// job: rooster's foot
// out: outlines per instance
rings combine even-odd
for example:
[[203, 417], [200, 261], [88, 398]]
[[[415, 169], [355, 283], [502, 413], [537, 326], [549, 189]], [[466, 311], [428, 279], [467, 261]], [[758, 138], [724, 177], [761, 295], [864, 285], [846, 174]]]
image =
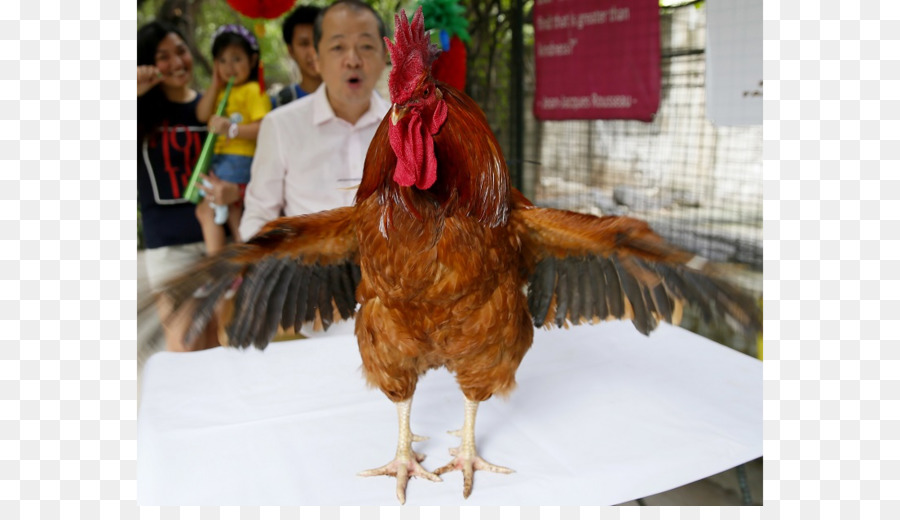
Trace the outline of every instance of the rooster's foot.
[[468, 498], [472, 491], [474, 470], [483, 470], [498, 473], [509, 474], [515, 472], [512, 469], [492, 464], [486, 461], [476, 453], [474, 449], [469, 450], [457, 448], [451, 448], [450, 452], [455, 458], [448, 464], [434, 471], [437, 476], [447, 472], [458, 470], [462, 471], [464, 487], [463, 492], [464, 498]]
[[443, 480], [436, 474], [429, 472], [422, 467], [419, 463], [424, 460], [425, 456], [410, 450], [409, 455], [405, 456], [398, 455], [394, 460], [383, 466], [361, 472], [357, 475], [365, 477], [374, 476], [394, 476], [397, 480], [397, 487], [396, 489], [397, 497], [401, 504], [405, 504], [405, 495], [409, 477], [418, 477], [427, 479], [434, 482], [439, 482]]

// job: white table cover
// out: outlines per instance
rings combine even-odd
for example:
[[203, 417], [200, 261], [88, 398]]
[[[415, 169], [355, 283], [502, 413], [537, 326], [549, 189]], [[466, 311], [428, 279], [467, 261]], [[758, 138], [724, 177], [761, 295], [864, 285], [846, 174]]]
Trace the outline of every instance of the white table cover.
[[[677, 327], [662, 324], [649, 338], [641, 335], [626, 321], [539, 332], [517, 375], [519, 386], [509, 400], [494, 398], [480, 405], [476, 429], [476, 445], [485, 460], [517, 470], [511, 476], [476, 471], [473, 494], [463, 500], [461, 473], [446, 473], [441, 484], [412, 478], [407, 489], [407, 505], [610, 505], [658, 493], [713, 475], [762, 455], [762, 363]], [[138, 426], [138, 501], [142, 505], [396, 505], [394, 478], [356, 476], [358, 471], [383, 465], [395, 455], [397, 431], [396, 407], [379, 391], [365, 386], [354, 336], [339, 336], [271, 344], [266, 351], [219, 348], [193, 353], [158, 353], [145, 366]], [[450, 461], [448, 450], [460, 441], [445, 432], [462, 426], [464, 400], [451, 374], [442, 369], [421, 377], [412, 405], [412, 432], [431, 437], [413, 447], [428, 456], [422, 464], [430, 471]]]

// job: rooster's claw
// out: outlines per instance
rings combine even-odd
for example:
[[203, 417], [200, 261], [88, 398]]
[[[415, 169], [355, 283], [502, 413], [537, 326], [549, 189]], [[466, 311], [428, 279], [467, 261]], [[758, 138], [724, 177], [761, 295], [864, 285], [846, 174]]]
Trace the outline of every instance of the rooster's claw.
[[426, 457], [424, 455], [411, 451], [412, 458], [399, 456], [387, 464], [378, 468], [367, 470], [357, 474], [362, 477], [377, 476], [393, 476], [397, 478], [397, 497], [401, 504], [405, 504], [405, 495], [409, 477], [420, 477], [435, 482], [443, 481], [437, 474], [426, 471], [419, 463]]

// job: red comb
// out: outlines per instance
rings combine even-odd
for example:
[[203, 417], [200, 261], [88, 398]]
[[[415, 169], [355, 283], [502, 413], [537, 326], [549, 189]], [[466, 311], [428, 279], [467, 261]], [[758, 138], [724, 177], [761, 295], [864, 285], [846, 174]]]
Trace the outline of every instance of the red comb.
[[391, 58], [391, 62], [393, 67], [389, 76], [389, 88], [393, 102], [403, 101], [402, 93], [410, 93], [415, 86], [410, 84], [431, 65], [439, 53], [437, 47], [432, 44], [424, 29], [424, 18], [421, 6], [416, 10], [412, 22], [408, 22], [406, 11], [401, 9], [399, 13], [395, 15], [395, 42], [385, 39]]

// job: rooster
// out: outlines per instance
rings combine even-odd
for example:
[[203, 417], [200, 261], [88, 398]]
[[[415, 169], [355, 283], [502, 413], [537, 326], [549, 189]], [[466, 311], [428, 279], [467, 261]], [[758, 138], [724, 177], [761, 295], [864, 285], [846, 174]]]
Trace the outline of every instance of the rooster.
[[[509, 473], [513, 470], [486, 462], [475, 448], [475, 420], [479, 403], [496, 395], [505, 396], [514, 390], [516, 370], [531, 345], [535, 328], [628, 319], [645, 335], [663, 321], [678, 323], [684, 305], [695, 305], [706, 320], [724, 318], [751, 332], [760, 326], [754, 301], [718, 277], [715, 265], [667, 244], [642, 221], [624, 217], [599, 217], [535, 206], [511, 186], [500, 148], [480, 108], [462, 92], [433, 79], [429, 69], [439, 51], [428, 42], [420, 7], [410, 23], [404, 11], [396, 16], [395, 43], [386, 38], [393, 65], [388, 82], [393, 105], [372, 139], [354, 206], [272, 221], [245, 244], [234, 244], [169, 283], [163, 293], [182, 317], [188, 315], [187, 344], [218, 320], [224, 326], [230, 346], [264, 348], [280, 327], [297, 329], [308, 321], [326, 329], [333, 321], [356, 316], [355, 328], [365, 379], [397, 405], [399, 437], [395, 458], [385, 465], [360, 474], [396, 476], [396, 497], [404, 504], [408, 478], [415, 476], [437, 482], [446, 471], [461, 470], [464, 497], [470, 496], [475, 470]], [[454, 374], [465, 399], [461, 443], [449, 463], [431, 472], [420, 464], [425, 457], [412, 450], [412, 442], [422, 439], [410, 433], [411, 402], [420, 375], [442, 366]]]

